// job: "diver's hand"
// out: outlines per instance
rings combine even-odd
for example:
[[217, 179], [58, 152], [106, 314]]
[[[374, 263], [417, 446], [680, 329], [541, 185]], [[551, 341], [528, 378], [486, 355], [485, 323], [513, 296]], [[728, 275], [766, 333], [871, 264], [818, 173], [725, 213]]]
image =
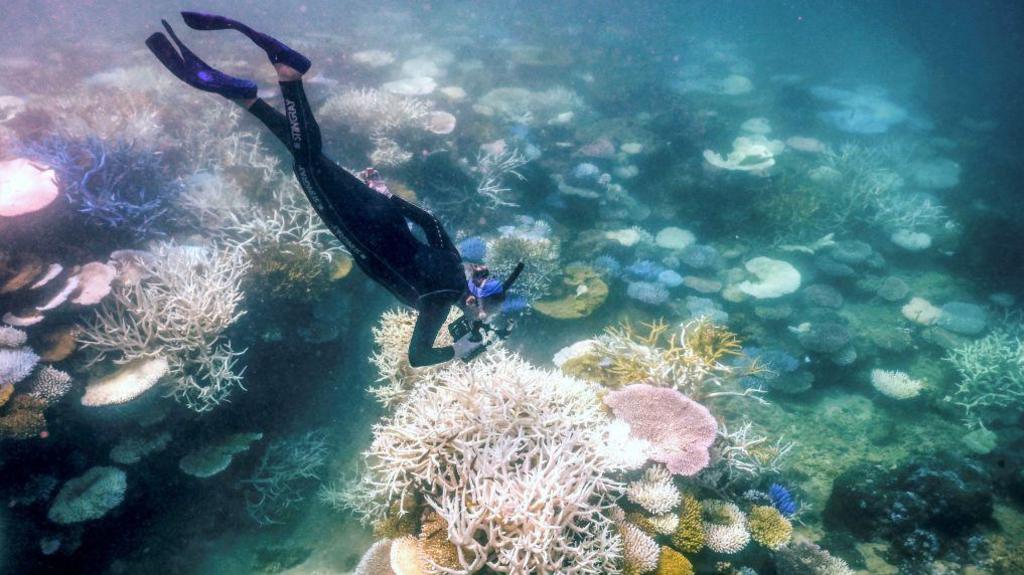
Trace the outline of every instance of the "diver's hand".
[[453, 343], [455, 353], [455, 357], [465, 362], [469, 362], [477, 355], [483, 351], [486, 346], [485, 341], [471, 341], [469, 333]]

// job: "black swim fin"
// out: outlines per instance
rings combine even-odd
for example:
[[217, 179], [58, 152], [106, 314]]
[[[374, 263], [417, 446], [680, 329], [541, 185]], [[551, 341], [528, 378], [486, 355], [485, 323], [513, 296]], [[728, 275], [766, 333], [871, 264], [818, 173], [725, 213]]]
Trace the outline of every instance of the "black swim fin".
[[186, 24], [193, 29], [205, 31], [231, 29], [237, 30], [244, 34], [258, 46], [264, 50], [271, 62], [275, 64], [280, 63], [288, 66], [302, 74], [306, 73], [312, 65], [309, 59], [269, 35], [255, 31], [246, 25], [239, 22], [223, 16], [195, 12], [183, 11], [181, 14]]
[[153, 33], [146, 41], [146, 45], [162, 64], [174, 75], [189, 85], [201, 90], [218, 94], [231, 99], [253, 99], [257, 97], [257, 86], [252, 81], [236, 78], [223, 73], [206, 64], [185, 46], [177, 37], [167, 22], [161, 20], [168, 34], [177, 46], [177, 50], [163, 33]]

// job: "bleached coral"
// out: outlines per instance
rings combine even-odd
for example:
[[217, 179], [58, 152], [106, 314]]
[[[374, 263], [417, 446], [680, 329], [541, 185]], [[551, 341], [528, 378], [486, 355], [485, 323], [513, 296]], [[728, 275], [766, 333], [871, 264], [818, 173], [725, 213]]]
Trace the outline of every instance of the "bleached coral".
[[43, 366], [36, 374], [28, 394], [48, 405], [51, 405], [59, 401], [72, 389], [72, 379], [70, 375], [65, 372], [49, 366]]
[[396, 504], [407, 514], [409, 497], [417, 494], [447, 522], [447, 537], [458, 549], [460, 565], [470, 573], [486, 566], [504, 572], [568, 573], [617, 572], [616, 562], [621, 552], [621, 539], [605, 512], [619, 496], [623, 485], [604, 474], [610, 468], [600, 449], [608, 417], [600, 410], [596, 386], [533, 367], [517, 356], [498, 350], [469, 364], [454, 363], [419, 376], [406, 400], [374, 428], [374, 441], [366, 453], [367, 469], [358, 486], [342, 497], [368, 521], [383, 519]]
[[890, 398], [899, 400], [912, 398], [919, 395], [924, 385], [922, 381], [910, 377], [905, 372], [877, 369], [873, 369], [870, 374], [870, 379], [874, 388], [882, 394]]
[[378, 137], [389, 135], [393, 136], [404, 130], [415, 130], [424, 129], [433, 107], [429, 101], [374, 89], [349, 90], [328, 99], [318, 111], [318, 116], [347, 126], [356, 133]]
[[654, 539], [632, 523], [624, 522], [619, 527], [623, 542], [624, 558], [627, 572], [634, 573], [645, 573], [653, 571], [657, 568], [660, 551], [660, 547]]
[[725, 158], [720, 154], [711, 150], [704, 150], [703, 155], [704, 160], [710, 165], [716, 168], [729, 171], [740, 171], [752, 173], [756, 175], [766, 175], [767, 170], [775, 165], [775, 157], [784, 151], [786, 145], [781, 141], [767, 139], [764, 135], [738, 136], [733, 142], [731, 150]]
[[701, 502], [702, 506], [703, 522], [707, 547], [713, 551], [724, 554], [733, 554], [743, 550], [749, 542], [751, 537], [747, 527], [746, 515], [733, 503], [720, 500], [706, 500]]
[[[396, 308], [384, 312], [379, 322], [372, 330], [376, 349], [370, 360], [378, 370], [377, 385], [371, 386], [368, 391], [385, 407], [392, 407], [405, 400], [411, 390], [414, 383], [429, 374], [441, 370], [444, 366], [411, 367], [408, 360], [408, 348], [411, 340], [417, 317], [415, 312], [402, 308]], [[439, 347], [452, 345], [452, 339], [447, 329], [443, 328], [438, 332], [433, 345]], [[453, 306], [445, 322], [445, 327], [458, 318], [461, 312]]]
[[536, 92], [521, 88], [499, 88], [491, 90], [479, 99], [474, 109], [486, 115], [496, 116], [509, 123], [534, 124], [544, 124], [554, 121], [561, 114], [568, 112], [576, 114], [586, 109], [583, 101], [575, 92], [563, 87], [557, 86], [544, 91]]
[[672, 482], [672, 474], [664, 467], [660, 465], [654, 465], [646, 470], [642, 478], [628, 484], [626, 490], [626, 496], [629, 501], [640, 506], [654, 515], [668, 513], [680, 503], [681, 496], [679, 491]]
[[13, 349], [0, 349], [0, 384], [15, 384], [27, 378], [32, 372], [38, 363], [40, 358], [29, 347], [21, 347]]
[[27, 338], [27, 333], [14, 327], [4, 326], [0, 326], [0, 348], [17, 348], [23, 346]]
[[948, 351], [945, 360], [950, 362], [959, 376], [955, 393], [948, 399], [963, 408], [969, 424], [974, 425], [988, 420], [1002, 413], [1019, 411], [1024, 402], [1024, 343], [1013, 329], [995, 329], [983, 338], [960, 345]]
[[153, 261], [146, 263], [148, 279], [137, 284], [122, 286], [103, 302], [96, 314], [83, 327], [79, 341], [94, 353], [93, 362], [112, 357], [120, 364], [162, 356], [168, 359], [173, 383], [167, 392], [189, 408], [199, 412], [210, 410], [225, 400], [235, 387], [241, 387], [241, 376], [234, 366], [242, 352], [235, 352], [221, 334], [245, 312], [238, 308], [242, 298], [241, 281], [249, 266], [238, 249], [216, 250], [204, 247], [193, 247], [164, 243], [155, 248]]

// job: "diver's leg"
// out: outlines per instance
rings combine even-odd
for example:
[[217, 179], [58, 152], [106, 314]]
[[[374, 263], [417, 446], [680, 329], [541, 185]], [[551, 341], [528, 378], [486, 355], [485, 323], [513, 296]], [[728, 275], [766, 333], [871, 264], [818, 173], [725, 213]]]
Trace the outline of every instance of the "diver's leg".
[[[301, 74], [297, 79], [286, 80], [282, 79], [279, 83], [284, 101], [286, 117], [289, 123], [290, 131], [290, 150], [298, 162], [311, 165], [319, 161], [321, 157], [322, 145], [320, 129], [314, 118], [303, 88]], [[286, 78], [289, 74], [279, 71], [279, 78]]]
[[246, 108], [249, 112], [263, 123], [274, 135], [279, 141], [287, 147], [291, 146], [291, 134], [289, 122], [285, 116], [280, 111], [266, 103], [264, 100], [258, 98], [254, 100], [239, 101], [239, 104]]
[[297, 70], [300, 74], [307, 72], [311, 65], [310, 60], [269, 35], [258, 32], [239, 22], [222, 16], [202, 13], [183, 11], [182, 16], [187, 25], [194, 29], [201, 30], [215, 30], [232, 29], [240, 31], [267, 53], [268, 57], [273, 64], [283, 64]]
[[251, 81], [232, 77], [213, 68], [204, 62], [188, 49], [179, 39], [166, 21], [162, 21], [167, 33], [177, 46], [177, 50], [163, 33], [155, 33], [146, 40], [146, 45], [167, 69], [184, 82], [200, 90], [219, 94], [230, 99], [243, 100], [256, 98], [257, 86]]

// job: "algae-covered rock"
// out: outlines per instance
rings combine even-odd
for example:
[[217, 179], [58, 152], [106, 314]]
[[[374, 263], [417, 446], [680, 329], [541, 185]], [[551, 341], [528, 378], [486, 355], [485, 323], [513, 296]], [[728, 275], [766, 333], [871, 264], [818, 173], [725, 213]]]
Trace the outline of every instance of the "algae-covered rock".
[[605, 302], [608, 294], [608, 286], [594, 269], [588, 266], [578, 265], [571, 265], [566, 268], [565, 273], [560, 291], [565, 295], [556, 299], [546, 299], [535, 302], [533, 306], [538, 313], [556, 319], [578, 319], [588, 316]]

